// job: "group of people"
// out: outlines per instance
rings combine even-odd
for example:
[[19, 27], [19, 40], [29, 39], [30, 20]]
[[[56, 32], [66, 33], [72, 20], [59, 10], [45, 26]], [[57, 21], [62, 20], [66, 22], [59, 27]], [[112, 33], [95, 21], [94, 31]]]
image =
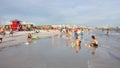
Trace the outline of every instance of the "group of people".
[[[0, 27], [0, 44], [2, 42], [3, 38], [6, 34], [5, 28], [4, 27]], [[13, 30], [11, 29], [10, 28], [9, 37], [12, 36], [13, 38]]]
[[[75, 30], [74, 28], [74, 37], [72, 34], [72, 29], [64, 29], [64, 31], [66, 35], [66, 39], [68, 40], [72, 39], [73, 36], [75, 39], [76, 40], [72, 43], [74, 44], [72, 44], [76, 51], [77, 54], [81, 47], [81, 38], [82, 40], [84, 33], [84, 31], [85, 30], [76, 28]], [[93, 49], [95, 52], [98, 46], [98, 41], [94, 35], [91, 36], [92, 40], [92, 41], [86, 44], [86, 46], [93, 48]], [[67, 44], [68, 44], [68, 43], [67, 42]]]
[[[83, 29], [76, 29], [78, 28], [74, 29], [74, 37], [73, 34], [73, 30], [68, 28], [65, 29], [59, 29], [58, 32], [58, 37], [61, 38], [59, 37], [63, 34], [61, 33], [65, 34], [67, 40], [70, 40], [71, 43], [72, 41], [73, 36], [75, 39], [74, 43], [76, 51], [77, 53], [81, 47], [81, 38], [78, 37], [81, 36], [83, 37], [84, 31]], [[91, 42], [86, 44], [86, 46], [93, 47], [93, 48], [97, 48], [98, 46], [98, 41], [93, 34], [92, 37], [91, 35], [92, 41]], [[3, 35], [2, 35], [5, 30], [1, 28], [0, 29], [0, 41], [1, 43], [3, 39]], [[30, 42], [31, 42], [32, 38], [32, 34], [28, 33], [27, 36], [27, 41]], [[9, 36], [13, 36], [13, 31], [11, 28], [9, 35]], [[54, 29], [52, 29], [52, 36], [54, 36]]]
[[[93, 50], [92, 54], [94, 54], [96, 51], [98, 47], [98, 41], [94, 35], [91, 36], [92, 40], [92, 41], [86, 44], [85, 45], [94, 49]], [[75, 49], [77, 54], [80, 49], [81, 47], [81, 42], [79, 38], [77, 37], [76, 36], [75, 43]]]

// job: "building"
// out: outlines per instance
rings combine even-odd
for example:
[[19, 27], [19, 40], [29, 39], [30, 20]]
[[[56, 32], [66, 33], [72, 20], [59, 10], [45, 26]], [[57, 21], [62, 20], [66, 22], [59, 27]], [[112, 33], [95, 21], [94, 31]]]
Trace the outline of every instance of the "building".
[[11, 26], [10, 24], [12, 30], [14, 31], [18, 30], [16, 31], [23, 31], [22, 25], [19, 20], [12, 20]]

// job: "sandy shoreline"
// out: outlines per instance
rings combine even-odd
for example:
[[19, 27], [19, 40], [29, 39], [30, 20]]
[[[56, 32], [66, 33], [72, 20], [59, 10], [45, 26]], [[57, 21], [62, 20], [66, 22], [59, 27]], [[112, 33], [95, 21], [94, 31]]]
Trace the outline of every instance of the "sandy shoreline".
[[[84, 33], [84, 36], [82, 40], [81, 38], [81, 46], [79, 50], [78, 51], [80, 52], [76, 52], [76, 48], [72, 47], [71, 46], [71, 42], [67, 42], [67, 40], [63, 37], [64, 35], [60, 38], [56, 37], [52, 38], [42, 39], [40, 38], [50, 37], [51, 33], [52, 32], [44, 31], [39, 32], [41, 33], [36, 33], [32, 35], [36, 35], [40, 37], [37, 42], [34, 43], [29, 46], [23, 43], [26, 42], [25, 35], [26, 35], [24, 31], [24, 33], [16, 33], [14, 37], [13, 38], [9, 37], [6, 37], [6, 40], [3, 41], [2, 45], [4, 44], [3, 48], [1, 48], [0, 49], [0, 68], [57, 68], [55, 67], [62, 68], [75, 68], [73, 67], [82, 68], [89, 68], [90, 65], [91, 67], [92, 68], [119, 68], [120, 66], [119, 64], [120, 60], [120, 52], [119, 54], [120, 48], [120, 42], [119, 44], [120, 38], [120, 34], [112, 33], [109, 34], [109, 36], [107, 35], [103, 32], [96, 30], [93, 34], [95, 35], [99, 42], [99, 46], [95, 52], [93, 49], [86, 46], [84, 45], [87, 43], [91, 40], [91, 34], [87, 32]], [[22, 47], [21, 45], [22, 42]], [[27, 31], [26, 33], [28, 33]], [[56, 31], [55, 33], [57, 33]], [[13, 44], [14, 42], [14, 46]], [[0, 45], [2, 47], [1, 44]]]
[[9, 37], [8, 34], [4, 37], [3, 36], [3, 40], [1, 44], [0, 42], [0, 48], [4, 48], [7, 47], [21, 44], [26, 42], [27, 41], [26, 38], [27, 33], [32, 33], [33, 37], [34, 35], [39, 37], [40, 38], [44, 38], [51, 37], [51, 31], [41, 31], [38, 33], [33, 32], [35, 31], [25, 31], [23, 32], [18, 32], [14, 33], [14, 36], [13, 37]]
[[[52, 36], [51, 31], [47, 31], [42, 30], [41, 29], [39, 33], [35, 33], [34, 31], [25, 31], [19, 32], [15, 32], [13, 37], [9, 37], [8, 32], [7, 33], [7, 34], [4, 38], [3, 36], [3, 40], [1, 44], [0, 42], [0, 49], [7, 47], [21, 44], [27, 42], [26, 37], [27, 34], [30, 33], [34, 36], [34, 35], [39, 37], [40, 38], [47, 38]], [[116, 40], [116, 42], [118, 42], [120, 38], [120, 37], [119, 33], [110, 33], [110, 36], [108, 38], [110, 38]], [[105, 33], [100, 32], [102, 31], [99, 31], [95, 32], [95, 33], [98, 38], [100, 37], [101, 39], [101, 37], [105, 38], [106, 37], [107, 38], [105, 34]], [[55, 35], [57, 35], [57, 31], [56, 30]], [[99, 39], [99, 41], [104, 41], [100, 39]]]

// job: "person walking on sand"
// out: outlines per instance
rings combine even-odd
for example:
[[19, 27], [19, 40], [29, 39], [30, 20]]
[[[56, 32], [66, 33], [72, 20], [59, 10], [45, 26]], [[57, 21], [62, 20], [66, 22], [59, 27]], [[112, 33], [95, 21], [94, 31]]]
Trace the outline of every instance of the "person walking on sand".
[[11, 28], [10, 31], [9, 36], [12, 36], [13, 38], [13, 30]]
[[53, 38], [54, 36], [55, 31], [53, 27], [51, 28], [52, 30], [51, 29], [52, 35]]

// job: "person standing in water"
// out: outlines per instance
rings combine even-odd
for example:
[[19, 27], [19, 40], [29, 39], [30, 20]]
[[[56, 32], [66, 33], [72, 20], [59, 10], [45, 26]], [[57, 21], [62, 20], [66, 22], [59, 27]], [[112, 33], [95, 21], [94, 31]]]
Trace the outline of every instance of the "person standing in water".
[[32, 39], [32, 36], [29, 32], [27, 36], [27, 40], [29, 43]]
[[107, 29], [106, 32], [107, 37], [109, 35], [109, 31], [111, 30]]
[[83, 29], [84, 28], [80, 29], [80, 36], [82, 40], [83, 38], [83, 31], [84, 33]]
[[81, 47], [81, 42], [79, 38], [78, 39], [78, 35], [75, 40], [75, 49], [76, 53], [78, 53]]
[[78, 35], [78, 28], [75, 28], [74, 31], [74, 37], [76, 38]]

